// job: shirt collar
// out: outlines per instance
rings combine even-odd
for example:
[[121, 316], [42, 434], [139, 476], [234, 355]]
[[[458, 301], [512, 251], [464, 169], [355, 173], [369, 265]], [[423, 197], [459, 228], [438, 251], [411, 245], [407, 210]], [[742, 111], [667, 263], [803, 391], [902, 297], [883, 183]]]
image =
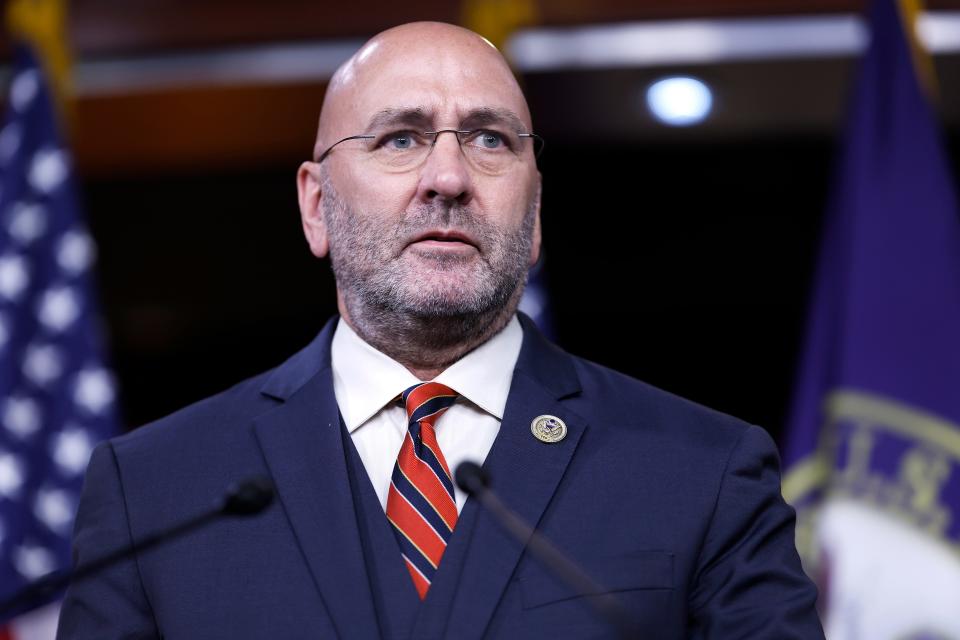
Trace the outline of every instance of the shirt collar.
[[[402, 365], [362, 340], [345, 321], [340, 318], [331, 345], [331, 361], [333, 372], [335, 396], [347, 429], [352, 433], [406, 389], [420, 381]], [[500, 332], [443, 371], [435, 380], [452, 388], [468, 400], [496, 418], [502, 420], [514, 368], [521, 348], [523, 332], [515, 315]]]

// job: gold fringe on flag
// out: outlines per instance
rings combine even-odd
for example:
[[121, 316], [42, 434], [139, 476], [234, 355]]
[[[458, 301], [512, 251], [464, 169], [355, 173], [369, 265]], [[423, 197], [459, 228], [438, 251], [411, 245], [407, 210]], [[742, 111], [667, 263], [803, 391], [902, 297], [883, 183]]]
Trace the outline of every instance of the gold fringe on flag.
[[918, 34], [918, 19], [923, 10], [923, 0], [897, 0], [902, 25], [910, 45], [914, 69], [921, 86], [930, 100], [935, 101], [939, 98], [939, 91], [937, 79], [931, 56], [920, 41]]
[[66, 0], [10, 0], [7, 6], [6, 15], [7, 28], [13, 40], [25, 43], [31, 47], [43, 69], [61, 115], [69, 115], [68, 98], [72, 97], [71, 68], [71, 60], [67, 43], [66, 22]]
[[464, 0], [462, 4], [462, 24], [467, 28], [485, 37], [495, 46], [502, 51], [504, 45], [511, 34], [520, 28], [536, 24], [539, 18], [539, 13], [536, 0]]

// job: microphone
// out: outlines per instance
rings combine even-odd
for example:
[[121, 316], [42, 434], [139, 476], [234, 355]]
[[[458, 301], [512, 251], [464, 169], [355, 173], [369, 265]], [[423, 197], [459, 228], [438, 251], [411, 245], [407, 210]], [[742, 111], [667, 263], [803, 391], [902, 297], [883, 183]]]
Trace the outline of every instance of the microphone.
[[129, 545], [113, 551], [73, 570], [64, 570], [48, 574], [30, 583], [8, 598], [0, 602], [0, 618], [37, 599], [48, 596], [71, 583], [91, 576], [139, 552], [143, 552], [208, 524], [224, 516], [248, 517], [258, 514], [271, 504], [275, 493], [271, 480], [262, 476], [255, 476], [229, 486], [213, 508], [177, 525], [151, 534]]
[[270, 505], [274, 497], [274, 488], [270, 480], [263, 476], [254, 476], [239, 483], [235, 483], [229, 486], [223, 500], [220, 512], [224, 515], [230, 515], [243, 516], [256, 515]]
[[479, 465], [471, 461], [464, 461], [455, 469], [454, 476], [454, 480], [459, 488], [469, 495], [478, 497], [489, 486], [490, 482], [489, 474]]
[[568, 558], [546, 538], [503, 503], [495, 492], [489, 488], [491, 476], [475, 462], [465, 461], [455, 468], [454, 478], [458, 487], [469, 495], [474, 497], [514, 539], [524, 545], [543, 567], [581, 596], [588, 596], [586, 600], [598, 616], [614, 627], [621, 638], [637, 638], [638, 632], [635, 621], [619, 599], [591, 577], [573, 561]]

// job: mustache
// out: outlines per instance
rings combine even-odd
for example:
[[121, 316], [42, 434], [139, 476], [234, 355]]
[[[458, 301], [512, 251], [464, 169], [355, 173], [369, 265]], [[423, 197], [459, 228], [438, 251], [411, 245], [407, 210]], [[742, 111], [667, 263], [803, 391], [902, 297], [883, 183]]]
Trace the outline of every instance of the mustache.
[[396, 229], [396, 235], [404, 247], [421, 238], [430, 231], [442, 231], [465, 236], [482, 251], [491, 246], [491, 241], [495, 239], [496, 233], [495, 227], [465, 206], [457, 204], [442, 204], [438, 203], [419, 207], [406, 213], [401, 219]]

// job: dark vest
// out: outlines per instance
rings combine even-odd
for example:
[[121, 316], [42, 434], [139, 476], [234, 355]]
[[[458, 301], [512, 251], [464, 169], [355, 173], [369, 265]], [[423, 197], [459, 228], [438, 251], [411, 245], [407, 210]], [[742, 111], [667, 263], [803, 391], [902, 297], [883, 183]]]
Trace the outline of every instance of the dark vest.
[[341, 418], [346, 465], [355, 510], [365, 565], [381, 635], [384, 640], [396, 640], [442, 638], [463, 563], [463, 559], [472, 529], [474, 510], [470, 504], [464, 508], [426, 599], [421, 602], [402, 558], [395, 537], [357, 451]]

